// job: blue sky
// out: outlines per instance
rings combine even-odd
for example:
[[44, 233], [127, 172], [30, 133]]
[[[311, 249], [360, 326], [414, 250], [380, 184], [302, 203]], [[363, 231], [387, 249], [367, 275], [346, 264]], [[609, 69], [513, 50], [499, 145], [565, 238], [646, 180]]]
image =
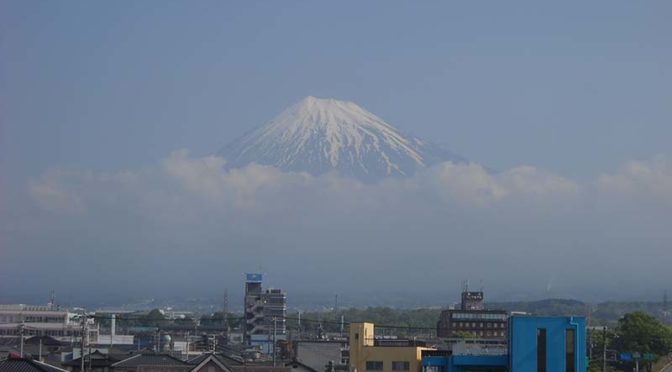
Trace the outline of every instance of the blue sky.
[[[237, 283], [243, 270], [278, 260], [290, 266], [301, 256], [304, 271], [270, 273], [291, 289], [312, 291], [311, 283], [348, 254], [388, 252], [372, 273], [365, 264], [355, 264], [351, 276], [324, 279], [335, 290], [358, 287], [358, 279], [369, 278], [372, 289], [388, 286], [382, 267], [399, 269], [416, 258], [408, 249], [435, 260], [396, 278], [401, 289], [412, 290], [429, 278], [435, 283], [485, 280], [502, 293], [547, 295], [549, 287], [558, 288], [554, 295], [610, 296], [626, 289], [662, 291], [661, 283], [671, 278], [666, 264], [672, 237], [667, 221], [672, 220], [672, 124], [672, 4], [668, 1], [459, 2], [343, 1], [336, 2], [176, 1], [108, 2], [0, 1], [0, 274], [0, 293], [43, 292], [45, 281], [63, 290], [87, 276], [92, 292], [120, 274], [129, 287], [146, 280], [179, 288], [190, 280], [210, 281], [212, 273]], [[413, 181], [361, 187], [329, 178], [307, 179], [253, 166], [235, 174], [222, 174], [220, 162], [206, 157], [307, 95], [352, 100], [406, 132], [442, 143], [458, 154], [502, 173], [493, 176], [478, 166], [441, 165]], [[464, 262], [483, 262], [482, 276], [470, 278]], [[152, 272], [144, 266], [161, 249], [165, 262]], [[61, 269], [77, 263], [86, 269], [64, 276]], [[608, 271], [593, 272], [595, 263], [607, 257]], [[512, 273], [506, 268], [529, 265], [530, 273]], [[157, 289], [149, 284], [135, 288], [144, 295]], [[38, 277], [25, 273], [25, 266], [43, 270]], [[655, 260], [632, 260], [633, 251]]]
[[0, 12], [1, 42], [2, 157], [10, 175], [21, 178], [34, 175], [56, 165], [116, 169], [156, 162], [174, 149], [187, 148], [198, 155], [213, 152], [244, 132], [267, 121], [285, 107], [307, 95], [353, 100], [404, 130], [445, 143], [456, 152], [496, 169], [532, 163], [568, 176], [583, 177], [614, 169], [625, 160], [647, 158], [667, 151], [672, 133], [672, 90], [671, 5], [665, 1], [640, 2], [614, 1], [545, 3], [533, 2], [424, 2], [340, 2], [331, 4], [304, 2], [207, 2], [147, 1], [139, 3], [4, 1]]

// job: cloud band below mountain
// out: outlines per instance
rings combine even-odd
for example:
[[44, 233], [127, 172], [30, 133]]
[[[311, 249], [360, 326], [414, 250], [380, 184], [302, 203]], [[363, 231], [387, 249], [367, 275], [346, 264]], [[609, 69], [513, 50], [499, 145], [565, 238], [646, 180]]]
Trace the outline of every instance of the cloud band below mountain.
[[[51, 170], [30, 182], [28, 200], [14, 199], [0, 218], [4, 219], [2, 281], [32, 292], [48, 283], [57, 287], [71, 287], [85, 279], [84, 290], [91, 291], [113, 281], [119, 289], [134, 293], [177, 292], [189, 289], [205, 293], [218, 292], [199, 283], [229, 283], [238, 286], [243, 272], [261, 267], [281, 286], [300, 291], [323, 290], [346, 292], [389, 290], [410, 291], [420, 287], [430, 291], [453, 290], [462, 279], [483, 280], [491, 291], [502, 294], [543, 293], [552, 277], [554, 294], [584, 296], [600, 292], [602, 296], [643, 287], [652, 288], [672, 278], [662, 257], [668, 257], [672, 239], [672, 167], [666, 158], [629, 163], [616, 173], [600, 175], [595, 181], [580, 183], [528, 165], [493, 174], [477, 164], [440, 163], [408, 178], [392, 178], [370, 185], [332, 173], [319, 176], [288, 172], [254, 164], [238, 169], [224, 170], [225, 159], [214, 157], [194, 158], [179, 150], [157, 166], [110, 174], [87, 171]], [[1, 290], [10, 293], [15, 287], [6, 283]], [[39, 271], [37, 278], [25, 266]]]

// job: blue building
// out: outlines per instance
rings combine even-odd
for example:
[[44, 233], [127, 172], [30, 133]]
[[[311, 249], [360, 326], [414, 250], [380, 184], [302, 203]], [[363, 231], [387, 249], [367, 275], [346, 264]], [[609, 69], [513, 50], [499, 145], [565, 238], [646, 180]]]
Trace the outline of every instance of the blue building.
[[423, 372], [463, 372], [476, 371], [483, 372], [487, 371], [498, 372], [502, 371], [515, 372], [585, 372], [587, 368], [585, 318], [581, 317], [553, 317], [513, 316], [509, 318], [508, 339], [508, 355], [468, 355], [426, 356], [422, 358]]

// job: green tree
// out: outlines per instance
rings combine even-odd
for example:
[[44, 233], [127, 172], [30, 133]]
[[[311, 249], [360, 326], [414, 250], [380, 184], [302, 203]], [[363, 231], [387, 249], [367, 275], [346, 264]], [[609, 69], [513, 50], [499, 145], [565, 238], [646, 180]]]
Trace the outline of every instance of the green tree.
[[454, 338], [467, 339], [471, 338], [475, 338], [475, 336], [473, 333], [465, 331], [456, 331], [455, 333], [454, 331], [452, 337]]
[[162, 312], [158, 309], [152, 309], [144, 318], [144, 319], [147, 325], [154, 326], [159, 326], [164, 323], [166, 319]]
[[672, 330], [654, 317], [643, 312], [634, 312], [627, 314], [619, 320], [616, 332], [616, 337], [613, 342], [614, 348], [620, 351], [627, 352], [652, 353], [659, 356], [669, 354], [672, 350]]

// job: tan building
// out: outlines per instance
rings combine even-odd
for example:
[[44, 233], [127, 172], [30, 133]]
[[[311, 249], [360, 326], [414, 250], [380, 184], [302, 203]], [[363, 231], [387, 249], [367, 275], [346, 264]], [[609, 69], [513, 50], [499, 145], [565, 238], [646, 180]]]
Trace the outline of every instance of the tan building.
[[422, 350], [433, 350], [422, 345], [420, 347], [417, 342], [412, 340], [393, 340], [377, 339], [375, 336], [375, 328], [373, 323], [351, 323], [349, 343], [350, 347], [350, 372], [421, 372]]

